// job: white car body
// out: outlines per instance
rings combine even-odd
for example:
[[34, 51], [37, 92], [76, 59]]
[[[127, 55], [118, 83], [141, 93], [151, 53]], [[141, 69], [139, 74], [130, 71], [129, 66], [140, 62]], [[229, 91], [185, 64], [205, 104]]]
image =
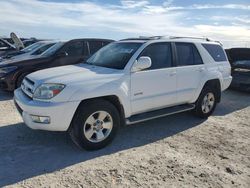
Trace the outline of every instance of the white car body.
[[[231, 69], [229, 61], [215, 62], [211, 56], [202, 44], [219, 44], [215, 42], [193, 39], [186, 39], [180, 38], [166, 39], [162, 39], [143, 41], [142, 45], [134, 54], [130, 59], [123, 70], [119, 70], [83, 64], [66, 66], [42, 70], [31, 74], [26, 77], [23, 82], [24, 88], [18, 88], [15, 92], [14, 99], [21, 111], [23, 119], [26, 125], [33, 129], [47, 130], [52, 131], [66, 131], [69, 127], [76, 111], [80, 103], [87, 99], [109, 96], [116, 96], [119, 100], [124, 110], [124, 118], [126, 119], [134, 115], [162, 108], [184, 104], [194, 104], [201, 92], [203, 87], [207, 81], [217, 79], [220, 83], [220, 89], [223, 91], [228, 88], [232, 80], [231, 73]], [[158, 43], [161, 42], [168, 42], [172, 43], [177, 42], [191, 43], [195, 45], [203, 61], [203, 65], [179, 66], [154, 70], [135, 72], [131, 71], [134, 63], [139, 55], [145, 47], [153, 43]], [[49, 100], [40, 100], [32, 98], [32, 94], [39, 85], [45, 83], [60, 83], [66, 86], [61, 93]], [[31, 115], [46, 116], [50, 117], [51, 121], [49, 124], [45, 124], [37, 123], [32, 121]], [[133, 40], [129, 40], [124, 42], [136, 42]]]

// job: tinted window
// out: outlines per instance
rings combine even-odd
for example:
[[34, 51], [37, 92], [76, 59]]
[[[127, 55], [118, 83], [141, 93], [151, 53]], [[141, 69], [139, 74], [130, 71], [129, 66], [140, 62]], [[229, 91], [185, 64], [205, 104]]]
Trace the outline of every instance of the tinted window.
[[99, 41], [90, 41], [89, 44], [90, 53], [91, 55], [98, 51], [103, 45], [103, 42]]
[[71, 42], [65, 45], [60, 51], [60, 52], [64, 52], [68, 53], [68, 56], [79, 56], [83, 55], [84, 50], [83, 47], [83, 42], [79, 41], [75, 42]]
[[32, 55], [39, 55], [46, 51], [48, 49], [56, 43], [50, 43], [52, 44], [47, 44], [42, 46], [33, 52]]
[[226, 56], [224, 52], [224, 51], [220, 45], [212, 44], [202, 44], [202, 45], [208, 52], [212, 57], [214, 60], [214, 61], [218, 62], [223, 61], [227, 61]]
[[90, 64], [98, 66], [116, 69], [124, 69], [124, 68], [130, 59], [137, 50], [142, 44], [143, 43], [139, 43], [131, 42], [133, 43], [123, 42], [117, 42], [115, 43], [111, 43], [108, 45], [102, 48], [87, 60], [87, 64]]
[[200, 55], [197, 49], [193, 44], [187, 43], [176, 43], [177, 56], [178, 60], [178, 66], [198, 65], [203, 63]]
[[47, 57], [51, 56], [52, 55], [53, 55], [58, 52], [60, 48], [64, 45], [64, 42], [57, 42], [56, 44], [46, 50], [42, 55], [42, 56]]
[[164, 68], [171, 67], [172, 63], [171, 47], [170, 43], [155, 43], [157, 44], [152, 44], [145, 48], [145, 49], [140, 56], [147, 56], [151, 58], [152, 64], [150, 68], [149, 68], [150, 70], [155, 69], [159, 69]]

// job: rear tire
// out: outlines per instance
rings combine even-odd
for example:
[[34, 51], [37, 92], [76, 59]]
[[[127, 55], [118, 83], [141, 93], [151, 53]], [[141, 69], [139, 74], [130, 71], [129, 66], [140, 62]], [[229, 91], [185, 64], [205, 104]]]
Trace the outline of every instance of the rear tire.
[[120, 125], [120, 120], [119, 113], [115, 106], [111, 103], [105, 100], [99, 99], [96, 100], [85, 102], [80, 105], [74, 117], [69, 130], [70, 137], [75, 144], [82, 149], [91, 150], [97, 150], [102, 148], [106, 146], [111, 143], [115, 136], [117, 132]]
[[213, 113], [218, 102], [218, 97], [217, 97], [215, 89], [211, 88], [208, 86], [206, 86], [202, 91], [198, 99], [195, 104], [194, 114], [197, 116], [201, 118], [207, 118]]

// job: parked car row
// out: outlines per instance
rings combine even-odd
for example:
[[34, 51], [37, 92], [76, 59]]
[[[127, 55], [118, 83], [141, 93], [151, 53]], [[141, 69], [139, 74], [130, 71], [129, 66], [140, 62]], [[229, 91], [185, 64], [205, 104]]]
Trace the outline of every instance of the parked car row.
[[4, 57], [0, 62], [0, 88], [5, 90], [12, 91], [17, 88], [21, 86], [22, 81], [25, 76], [31, 73], [42, 69], [54, 67], [59, 66], [75, 64], [86, 61], [88, 57], [95, 53], [98, 50], [112, 41], [113, 40], [101, 39], [74, 39], [76, 40], [64, 41], [57, 41], [59, 42], [51, 41], [46, 41], [38, 42], [20, 51], [10, 53]]
[[57, 42], [42, 53], [34, 56], [29, 54], [27, 59], [19, 61], [13, 60], [5, 60], [0, 63], [0, 78], [2, 87], [11, 90], [17, 88], [14, 93], [14, 102], [26, 125], [33, 129], [53, 131], [68, 131], [74, 143], [81, 148], [92, 150], [103, 148], [113, 140], [119, 127], [126, 124], [132, 124], [180, 112], [191, 111], [197, 116], [203, 118], [210, 116], [221, 99], [221, 92], [228, 88], [232, 80], [230, 64], [220, 43], [208, 39], [181, 37], [157, 37], [132, 38], [114, 42], [110, 40], [96, 39], [79, 39], [66, 42]]

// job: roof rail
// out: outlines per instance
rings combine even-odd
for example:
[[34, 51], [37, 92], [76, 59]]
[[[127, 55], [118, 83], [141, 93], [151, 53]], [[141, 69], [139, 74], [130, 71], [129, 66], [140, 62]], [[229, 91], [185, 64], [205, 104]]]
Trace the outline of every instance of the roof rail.
[[200, 39], [208, 41], [214, 41], [206, 37], [195, 37], [183, 36], [185, 37], [181, 36], [171, 36], [168, 38], [173, 39], [185, 38], [190, 39]]
[[145, 36], [139, 36], [139, 38], [131, 38], [123, 39], [120, 41], [129, 40], [157, 40], [165, 38], [174, 39], [180, 39], [184, 38], [189, 39], [195, 39], [204, 40], [210, 42], [216, 42], [220, 44], [222, 47], [222, 43], [221, 42], [212, 40], [206, 37], [198, 37], [182, 36], [149, 36], [151, 37]]
[[120, 40], [120, 41], [131, 40], [157, 40], [162, 38], [166, 36], [140, 36], [137, 38], [128, 38]]

